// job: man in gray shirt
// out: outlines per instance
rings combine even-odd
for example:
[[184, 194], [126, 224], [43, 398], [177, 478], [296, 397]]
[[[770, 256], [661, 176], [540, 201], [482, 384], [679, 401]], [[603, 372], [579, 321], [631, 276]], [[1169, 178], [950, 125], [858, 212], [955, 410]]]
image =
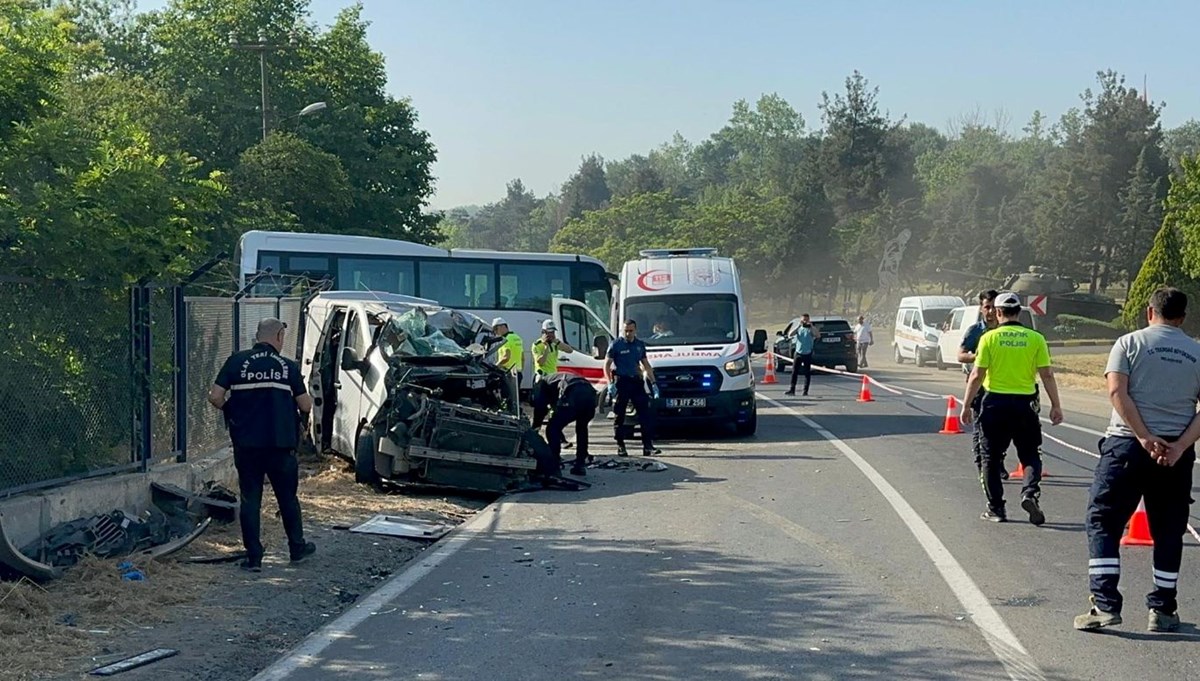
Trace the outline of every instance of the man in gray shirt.
[[1148, 327], [1119, 338], [1111, 352], [1105, 375], [1114, 412], [1105, 437], [1100, 443], [1100, 457], [1091, 489], [1086, 522], [1089, 542], [1089, 578], [1092, 606], [1088, 613], [1075, 617], [1075, 629], [1092, 630], [1121, 623], [1122, 597], [1118, 589], [1120, 573], [1119, 545], [1124, 528], [1143, 499], [1153, 541], [1153, 590], [1147, 597], [1150, 631], [1177, 631], [1179, 624], [1176, 589], [1189, 510], [1195, 442], [1200, 438], [1200, 419], [1196, 416], [1200, 387], [1200, 344], [1182, 331], [1188, 297], [1177, 289], [1162, 287], [1151, 295], [1147, 311]]

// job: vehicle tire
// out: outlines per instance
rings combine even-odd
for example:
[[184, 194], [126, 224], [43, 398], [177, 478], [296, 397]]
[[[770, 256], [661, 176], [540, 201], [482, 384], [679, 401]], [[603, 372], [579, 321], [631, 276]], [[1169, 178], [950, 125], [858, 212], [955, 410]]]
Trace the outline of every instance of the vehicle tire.
[[903, 364], [903, 358], [901, 354], [899, 346], [895, 344], [894, 349], [894, 359], [897, 364]]
[[940, 371], [946, 370], [947, 366], [944, 362], [941, 354], [939, 349], [936, 359], [936, 368]]
[[738, 436], [745, 437], [751, 436], [755, 434], [757, 429], [757, 410], [755, 409], [751, 414], [750, 418], [747, 422], [738, 424], [736, 426], [736, 432]]
[[858, 369], [857, 362], [851, 362], [846, 365], [846, 371], [849, 373], [857, 373]]
[[915, 363], [917, 367], [924, 368], [927, 364], [926, 360], [919, 349], [915, 352]]
[[374, 485], [379, 483], [379, 477], [375, 464], [375, 453], [378, 448], [378, 438], [373, 429], [368, 427], [362, 429], [356, 441], [354, 463], [355, 479], [356, 483]]

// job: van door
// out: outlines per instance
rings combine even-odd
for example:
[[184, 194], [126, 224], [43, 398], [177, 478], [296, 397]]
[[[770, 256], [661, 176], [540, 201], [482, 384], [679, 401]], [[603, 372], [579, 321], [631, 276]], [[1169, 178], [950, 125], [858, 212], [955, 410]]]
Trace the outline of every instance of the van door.
[[913, 322], [916, 317], [916, 310], [909, 308], [899, 309], [894, 331], [894, 341], [896, 348], [896, 357], [900, 359], [915, 358], [915, 344], [913, 340]]
[[343, 345], [346, 310], [343, 306], [333, 307], [327, 316], [314, 352], [308, 378], [308, 389], [314, 400], [314, 413], [312, 419], [312, 438], [315, 445], [321, 450], [337, 449], [333, 445], [334, 420], [339, 398], [339, 359]]
[[352, 308], [346, 317], [344, 346], [341, 350], [337, 368], [338, 376], [338, 403], [334, 416], [333, 441], [335, 450], [346, 456], [354, 456], [358, 431], [358, 427], [364, 396], [364, 370], [347, 365], [365, 357], [369, 336], [364, 316]]
[[558, 298], [552, 302], [552, 315], [564, 341], [573, 348], [573, 352], [559, 352], [559, 371], [579, 374], [594, 384], [604, 384], [603, 369], [608, 350], [614, 336], [592, 310], [582, 303], [570, 299]]

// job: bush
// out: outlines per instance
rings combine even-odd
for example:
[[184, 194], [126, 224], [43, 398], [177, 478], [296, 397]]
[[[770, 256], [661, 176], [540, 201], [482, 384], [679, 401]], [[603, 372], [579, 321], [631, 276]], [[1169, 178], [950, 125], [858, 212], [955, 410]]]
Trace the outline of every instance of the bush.
[[1076, 315], [1061, 314], [1056, 316], [1056, 324], [1053, 328], [1056, 336], [1062, 338], [1115, 339], [1127, 332], [1120, 318], [1109, 322]]

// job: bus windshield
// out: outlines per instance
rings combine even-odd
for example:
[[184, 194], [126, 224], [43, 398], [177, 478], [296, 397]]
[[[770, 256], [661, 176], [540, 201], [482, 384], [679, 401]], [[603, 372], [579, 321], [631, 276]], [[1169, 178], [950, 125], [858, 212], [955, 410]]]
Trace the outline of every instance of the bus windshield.
[[690, 295], [647, 296], [627, 299], [625, 306], [625, 316], [637, 324], [639, 337], [649, 346], [723, 344], [736, 341], [739, 336], [740, 323], [736, 296], [728, 295]]

